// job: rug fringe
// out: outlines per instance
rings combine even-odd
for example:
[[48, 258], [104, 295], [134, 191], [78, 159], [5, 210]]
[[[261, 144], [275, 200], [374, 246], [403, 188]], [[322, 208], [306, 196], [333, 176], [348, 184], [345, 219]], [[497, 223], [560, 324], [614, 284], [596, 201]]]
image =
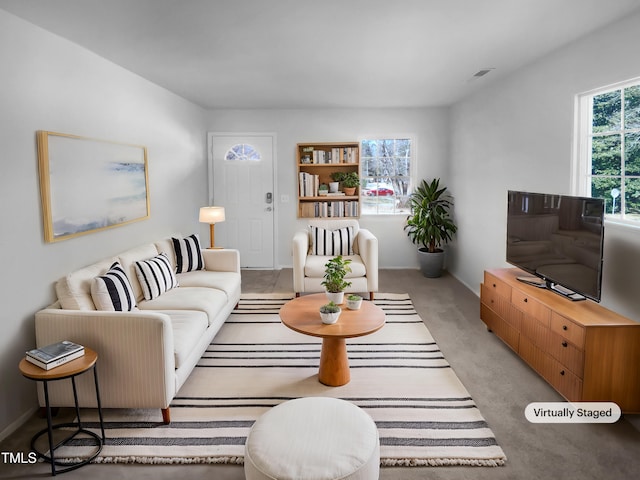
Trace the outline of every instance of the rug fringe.
[[501, 459], [473, 459], [451, 458], [429, 458], [425, 459], [407, 458], [382, 458], [380, 463], [381, 467], [421, 467], [430, 466], [434, 467], [445, 466], [468, 466], [495, 467], [504, 466], [507, 458]]
[[150, 464], [161, 465], [184, 464], [231, 464], [242, 465], [245, 459], [241, 456], [202, 457], [153, 457], [131, 456], [112, 456], [110, 457], [98, 457], [91, 463], [110, 464]]
[[[189, 464], [231, 464], [240, 465], [244, 464], [244, 457], [240, 456], [178, 457], [148, 457], [126, 456], [112, 456], [110, 457], [98, 457], [91, 463], [112, 464], [148, 464], [165, 465], [180, 464], [184, 465]], [[443, 458], [420, 459], [414, 458], [382, 458], [380, 462], [380, 467], [416, 467], [463, 466], [496, 467], [505, 465], [506, 459], [477, 459]]]

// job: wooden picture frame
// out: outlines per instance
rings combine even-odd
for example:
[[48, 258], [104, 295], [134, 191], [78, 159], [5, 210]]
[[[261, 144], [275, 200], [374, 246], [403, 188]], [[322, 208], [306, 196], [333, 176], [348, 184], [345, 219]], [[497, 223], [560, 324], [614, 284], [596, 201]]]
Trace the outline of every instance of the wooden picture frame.
[[44, 234], [45, 242], [55, 242], [147, 219], [150, 215], [147, 152], [146, 147], [46, 131], [37, 131], [37, 142]]

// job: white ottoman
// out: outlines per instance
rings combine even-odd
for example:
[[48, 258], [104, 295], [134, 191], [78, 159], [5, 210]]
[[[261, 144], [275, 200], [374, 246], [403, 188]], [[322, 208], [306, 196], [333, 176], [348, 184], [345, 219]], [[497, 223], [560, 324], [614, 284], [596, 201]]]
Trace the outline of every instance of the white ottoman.
[[379, 443], [377, 427], [369, 415], [352, 403], [340, 399], [320, 397], [307, 397], [285, 402], [271, 409], [259, 417], [248, 434], [245, 446], [244, 467], [246, 480], [276, 480], [323, 480], [344, 479], [373, 480], [379, 478]]

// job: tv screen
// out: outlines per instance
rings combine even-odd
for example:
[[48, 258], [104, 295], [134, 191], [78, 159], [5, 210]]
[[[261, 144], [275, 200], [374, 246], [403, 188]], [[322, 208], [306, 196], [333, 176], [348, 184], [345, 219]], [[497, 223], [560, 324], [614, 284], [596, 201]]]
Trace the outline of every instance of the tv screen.
[[586, 297], [599, 302], [601, 294], [602, 260], [604, 229], [604, 199], [551, 194], [508, 191], [508, 204], [506, 255], [507, 262], [535, 276], [518, 278], [541, 287], [548, 288], [573, 300], [582, 300]]

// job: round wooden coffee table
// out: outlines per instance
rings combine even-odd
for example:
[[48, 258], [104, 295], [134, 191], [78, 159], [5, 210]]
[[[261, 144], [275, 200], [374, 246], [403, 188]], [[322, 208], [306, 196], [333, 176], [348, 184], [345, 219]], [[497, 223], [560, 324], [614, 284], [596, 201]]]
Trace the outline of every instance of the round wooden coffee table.
[[363, 301], [360, 310], [348, 310], [345, 304], [341, 306], [342, 312], [336, 324], [323, 324], [320, 317], [319, 307], [329, 302], [324, 293], [298, 297], [288, 302], [281, 308], [279, 313], [282, 323], [290, 329], [303, 334], [323, 338], [322, 345], [318, 378], [321, 383], [330, 386], [340, 386], [350, 382], [350, 373], [345, 339], [368, 335], [382, 328], [385, 323], [385, 315], [381, 308], [369, 301]]

